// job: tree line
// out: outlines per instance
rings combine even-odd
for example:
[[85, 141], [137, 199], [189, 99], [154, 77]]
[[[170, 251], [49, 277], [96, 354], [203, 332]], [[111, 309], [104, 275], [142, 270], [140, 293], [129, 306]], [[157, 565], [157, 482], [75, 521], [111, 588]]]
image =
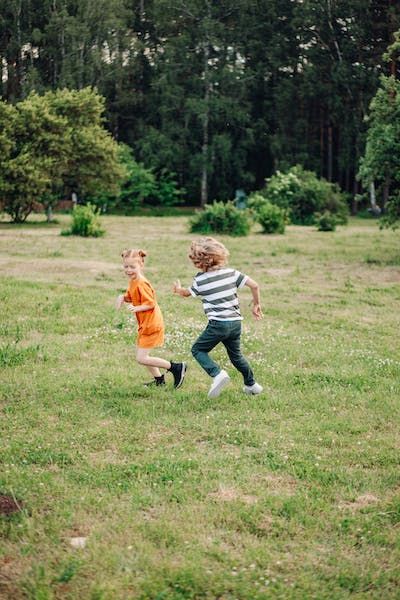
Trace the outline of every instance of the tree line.
[[380, 75], [398, 76], [397, 60], [382, 58], [400, 26], [400, 3], [394, 0], [46, 0], [0, 0], [0, 57], [2, 68], [0, 90], [1, 98], [13, 104], [27, 97], [32, 90], [41, 93], [62, 88], [82, 89], [88, 86], [96, 87], [105, 100], [107, 126], [114, 137], [132, 148], [134, 157], [156, 173], [172, 173], [190, 202], [203, 205], [211, 199], [231, 199], [238, 188], [249, 191], [261, 188], [265, 179], [278, 169], [283, 170], [298, 164], [339, 185], [355, 198], [360, 189], [357, 173], [365, 150], [368, 108], [378, 88]]

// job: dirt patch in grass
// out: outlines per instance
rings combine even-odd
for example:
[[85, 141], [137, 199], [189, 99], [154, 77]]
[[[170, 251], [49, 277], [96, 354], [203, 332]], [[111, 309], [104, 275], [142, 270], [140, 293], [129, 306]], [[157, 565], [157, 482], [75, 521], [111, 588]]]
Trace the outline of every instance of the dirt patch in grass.
[[6, 554], [5, 556], [0, 557], [0, 600], [21, 600], [26, 597], [25, 593], [18, 589], [16, 582], [21, 579], [24, 570], [20, 562], [16, 560], [12, 557]]
[[109, 464], [113, 464], [113, 465], [126, 463], [126, 460], [119, 455], [117, 448], [113, 447], [114, 448], [107, 448], [103, 450], [95, 452], [91, 452], [88, 456], [90, 464], [95, 466], [99, 466]]
[[377, 497], [370, 493], [366, 493], [358, 497], [353, 501], [344, 501], [339, 503], [339, 509], [349, 510], [352, 512], [356, 512], [362, 509], [375, 504], [380, 501]]
[[143, 520], [144, 521], [148, 522], [155, 521], [161, 516], [162, 512], [161, 508], [159, 507], [149, 507], [141, 510], [141, 516]]
[[259, 530], [267, 532], [272, 530], [274, 525], [274, 520], [273, 516], [269, 514], [264, 514], [261, 519], [257, 525], [257, 526]]
[[101, 421], [100, 421], [99, 425], [100, 427], [109, 428], [114, 426], [114, 421], [111, 419], [105, 419]]
[[349, 277], [352, 284], [364, 284], [370, 286], [371, 284], [396, 283], [400, 282], [400, 270], [398, 267], [386, 266], [373, 266], [357, 265], [357, 270], [354, 269], [354, 264], [343, 264], [338, 263], [330, 265], [330, 273], [334, 278], [334, 282], [339, 283], [347, 277]]
[[277, 496], [282, 495], [289, 496], [293, 495], [296, 491], [298, 483], [295, 478], [288, 475], [279, 475], [272, 473], [268, 473], [264, 475], [257, 475], [253, 481], [264, 488], [266, 494]]
[[21, 511], [23, 507], [23, 502], [9, 495], [4, 494], [0, 494], [0, 515], [8, 516], [14, 513]]
[[292, 273], [293, 269], [294, 268], [270, 268], [265, 271], [269, 274], [269, 275], [278, 277], [285, 276], [286, 276]]
[[233, 487], [228, 487], [220, 486], [218, 491], [210, 493], [208, 496], [213, 499], [219, 502], [225, 502], [240, 501], [244, 503], [249, 505], [254, 504], [258, 501], [257, 497], [253, 495], [245, 494]]
[[159, 427], [152, 430], [147, 433], [146, 440], [147, 445], [152, 446], [158, 446], [161, 442], [164, 444], [173, 442], [173, 446], [181, 436], [175, 431], [167, 427]]
[[115, 263], [99, 261], [61, 259], [57, 258], [50, 259], [44, 258], [45, 259], [38, 258], [34, 261], [28, 260], [24, 257], [19, 258], [13, 257], [8, 257], [4, 258], [0, 258], [0, 263], [2, 275], [14, 277], [17, 279], [32, 279], [33, 275], [36, 280], [57, 281], [57, 277], [62, 280], [75, 285], [80, 283], [80, 276], [82, 276], [82, 285], [86, 285], [85, 279], [89, 275], [95, 276], [101, 274], [108, 276], [118, 276], [120, 273]]

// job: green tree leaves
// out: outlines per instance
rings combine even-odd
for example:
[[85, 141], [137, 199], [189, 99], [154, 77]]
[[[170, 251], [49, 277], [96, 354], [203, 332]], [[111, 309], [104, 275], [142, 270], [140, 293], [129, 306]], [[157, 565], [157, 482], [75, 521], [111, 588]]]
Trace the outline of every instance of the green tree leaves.
[[95, 91], [88, 88], [80, 91], [60, 90], [56, 92], [47, 92], [43, 97], [33, 92], [24, 100], [13, 106], [0, 101], [0, 147], [3, 151], [0, 156], [0, 192], [5, 209], [16, 223], [24, 221], [32, 210], [35, 201], [44, 201], [49, 206], [58, 198], [68, 196], [73, 190], [81, 197], [104, 189], [117, 191], [123, 172], [117, 160], [117, 144], [103, 126], [102, 117], [103, 101]]

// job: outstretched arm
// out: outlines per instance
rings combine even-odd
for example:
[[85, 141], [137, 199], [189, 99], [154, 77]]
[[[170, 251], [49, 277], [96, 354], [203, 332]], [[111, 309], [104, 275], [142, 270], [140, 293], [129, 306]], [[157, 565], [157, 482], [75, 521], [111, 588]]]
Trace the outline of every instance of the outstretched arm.
[[187, 297], [191, 296], [191, 295], [190, 291], [186, 288], [184, 288], [182, 287], [179, 279], [175, 281], [173, 287], [173, 293], [174, 293], [183, 297]]
[[260, 292], [258, 283], [251, 279], [252, 278], [247, 278], [245, 285], [250, 288], [252, 293], [253, 299], [253, 304], [252, 313], [255, 319], [258, 320], [262, 319], [263, 316], [261, 307], [260, 298]]
[[122, 307], [125, 301], [124, 296], [123, 294], [122, 294], [118, 296], [115, 302], [115, 308], [118, 310]]

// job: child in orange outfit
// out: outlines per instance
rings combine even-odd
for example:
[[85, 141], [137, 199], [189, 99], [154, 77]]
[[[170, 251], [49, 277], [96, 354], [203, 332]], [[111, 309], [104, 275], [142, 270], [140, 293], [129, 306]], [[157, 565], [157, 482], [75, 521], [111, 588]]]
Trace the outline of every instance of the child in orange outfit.
[[129, 311], [135, 313], [138, 324], [138, 332], [136, 356], [137, 362], [147, 367], [155, 379], [150, 384], [165, 385], [165, 376], [160, 371], [160, 367], [172, 373], [174, 380], [174, 388], [182, 386], [186, 371], [186, 362], [177, 363], [160, 358], [149, 356], [150, 349], [162, 346], [164, 342], [164, 324], [162, 314], [156, 299], [154, 290], [150, 283], [143, 274], [144, 260], [147, 254], [143, 249], [131, 249], [122, 251], [123, 266], [125, 273], [129, 279], [129, 285], [126, 293], [119, 296], [116, 301], [116, 308], [120, 309], [126, 303]]

